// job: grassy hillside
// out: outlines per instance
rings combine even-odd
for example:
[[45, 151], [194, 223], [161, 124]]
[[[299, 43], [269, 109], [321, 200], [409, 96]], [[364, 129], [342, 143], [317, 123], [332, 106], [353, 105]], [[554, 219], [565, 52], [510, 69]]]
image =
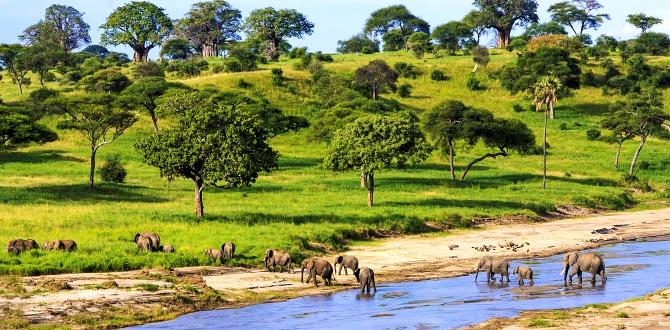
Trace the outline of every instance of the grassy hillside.
[[[424, 221], [444, 221], [459, 215], [466, 218], [543, 213], [557, 206], [570, 204], [619, 209], [630, 203], [630, 194], [617, 185], [635, 148], [635, 143], [626, 143], [622, 154], [623, 166], [618, 172], [613, 166], [614, 147], [600, 141], [586, 141], [586, 129], [597, 128], [613, 96], [602, 96], [600, 89], [585, 88], [558, 103], [556, 120], [550, 123], [549, 185], [545, 191], [541, 185], [542, 156], [519, 156], [485, 161], [471, 171], [466, 182], [449, 181], [447, 159], [437, 152], [424, 164], [411, 169], [383, 171], [376, 176], [376, 206], [370, 209], [365, 206], [365, 191], [359, 187], [357, 173], [333, 174], [322, 169], [320, 163], [326, 149], [326, 144], [309, 142], [304, 132], [287, 134], [273, 139], [272, 144], [281, 154], [279, 169], [261, 177], [252, 188], [229, 190], [207, 189], [204, 194], [206, 221], [196, 224], [194, 219], [192, 183], [181, 179], [169, 184], [158, 176], [158, 170], [143, 164], [133, 148], [135, 141], [151, 132], [149, 119], [142, 114], [140, 121], [119, 140], [99, 150], [99, 163], [111, 154], [119, 153], [129, 173], [126, 184], [100, 184], [94, 192], [87, 189], [88, 151], [83, 139], [75, 132], [59, 131], [60, 140], [0, 155], [0, 243], [17, 237], [33, 238], [40, 242], [50, 239], [76, 239], [81, 249], [73, 254], [32, 251], [17, 258], [0, 252], [0, 273], [44, 273], [121, 270], [145, 267], [208, 264], [203, 251], [232, 239], [237, 245], [239, 257], [234, 264], [258, 264], [265, 249], [275, 247], [288, 249], [299, 257], [325, 248], [342, 248], [346, 239], [362, 239], [375, 232], [391, 231], [405, 233], [427, 231]], [[541, 137], [543, 114], [532, 112], [514, 113], [513, 103], [529, 104], [520, 96], [513, 96], [503, 90], [495, 80], [488, 79], [486, 73], [514, 60], [515, 54], [503, 53], [494, 55], [488, 69], [477, 74], [489, 89], [474, 93], [465, 88], [465, 80], [472, 67], [470, 56], [417, 59], [402, 52], [371, 55], [336, 55], [334, 63], [325, 64], [328, 70], [350, 72], [378, 57], [392, 63], [402, 61], [416, 64], [424, 74], [415, 80], [401, 79], [413, 86], [413, 96], [407, 99], [385, 94], [420, 113], [445, 99], [454, 98], [473, 106], [492, 110], [497, 116], [520, 118]], [[182, 81], [196, 87], [233, 88], [241, 78], [253, 84], [252, 90], [265, 96], [288, 113], [304, 115], [312, 119], [308, 73], [294, 70], [292, 61], [284, 60], [250, 73], [208, 74]], [[648, 180], [656, 192], [633, 195], [638, 200], [659, 200], [670, 183], [670, 143], [652, 140], [640, 158], [653, 164], [650, 168], [639, 172], [640, 177]], [[178, 253], [171, 255], [139, 253], [132, 240], [137, 231], [157, 231], [165, 244], [174, 244]], [[0, 81], [0, 98], [6, 101], [18, 100], [18, 90], [7, 78]], [[269, 68], [281, 67], [292, 88], [271, 86]], [[471, 159], [485, 151], [482, 146], [458, 150], [458, 171]], [[432, 69], [441, 69], [451, 78], [443, 83], [429, 80]], [[57, 118], [47, 118], [46, 122], [54, 128]]]

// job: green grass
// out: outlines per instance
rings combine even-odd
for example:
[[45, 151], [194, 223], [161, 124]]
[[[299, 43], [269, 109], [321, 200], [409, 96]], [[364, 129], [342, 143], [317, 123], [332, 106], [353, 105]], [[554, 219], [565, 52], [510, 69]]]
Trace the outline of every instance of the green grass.
[[629, 315], [627, 313], [623, 312], [618, 312], [615, 316], [618, 318], [629, 318]]
[[[207, 189], [204, 194], [206, 220], [197, 224], [194, 219], [192, 183], [182, 180], [169, 183], [159, 177], [157, 170], [142, 163], [132, 146], [138, 139], [151, 133], [150, 121], [143, 113], [139, 122], [116, 142], [100, 149], [98, 162], [101, 166], [106, 156], [119, 153], [128, 171], [127, 184], [101, 184], [93, 191], [87, 190], [88, 149], [80, 136], [73, 132], [59, 131], [60, 140], [45, 145], [28, 147], [11, 153], [0, 154], [0, 243], [15, 238], [33, 238], [40, 242], [55, 239], [75, 239], [80, 247], [75, 253], [33, 251], [17, 257], [0, 252], [0, 274], [33, 274], [129, 270], [147, 267], [173, 267], [211, 264], [203, 251], [231, 240], [237, 244], [237, 257], [231, 264], [259, 265], [265, 248], [288, 248], [296, 259], [328, 249], [343, 249], [346, 244], [389, 232], [416, 233], [429, 231], [424, 221], [449, 222], [456, 215], [467, 219], [518, 214], [533, 216], [547, 212], [560, 205], [572, 204], [611, 209], [624, 209], [637, 201], [656, 201], [670, 183], [670, 143], [652, 139], [640, 158], [653, 163], [650, 169], [638, 172], [657, 192], [632, 196], [617, 184], [635, 147], [635, 142], [624, 145], [621, 170], [613, 168], [614, 147], [600, 141], [587, 141], [585, 130], [597, 127], [613, 97], [603, 97], [599, 89], [588, 88], [577, 91], [573, 97], [558, 101], [557, 119], [549, 125], [549, 184], [545, 191], [541, 185], [542, 156], [515, 156], [482, 162], [472, 170], [465, 182], [449, 181], [447, 159], [437, 152], [425, 163], [410, 169], [381, 171], [376, 177], [375, 208], [365, 207], [365, 191], [359, 187], [357, 173], [334, 174], [322, 169], [320, 164], [327, 145], [307, 141], [304, 131], [274, 138], [271, 143], [281, 154], [278, 170], [260, 177], [252, 187], [232, 190]], [[424, 74], [415, 80], [400, 79], [413, 86], [413, 96], [407, 99], [385, 94], [420, 113], [445, 99], [453, 97], [471, 105], [492, 110], [497, 116], [519, 118], [528, 124], [540, 138], [543, 116], [534, 112], [515, 113], [511, 108], [514, 103], [529, 104], [520, 95], [510, 95], [486, 74], [515, 59], [516, 54], [496, 52], [489, 67], [477, 74], [488, 89], [479, 93], [465, 89], [465, 80], [472, 67], [470, 56], [417, 59], [405, 52], [370, 55], [336, 55], [335, 62], [324, 65], [330, 70], [350, 72], [376, 58], [414, 63]], [[293, 61], [283, 60], [250, 73], [208, 74], [183, 81], [195, 87], [233, 88], [241, 77], [252, 84], [252, 93], [261, 93], [286, 112], [315, 118], [310, 110], [309, 73], [293, 70]], [[174, 254], [150, 254], [138, 251], [133, 242], [134, 234], [140, 231], [160, 232], [163, 244], [173, 244], [178, 251]], [[456, 161], [459, 172], [469, 160], [485, 151], [481, 145], [468, 149], [459, 149]], [[293, 89], [272, 87], [269, 68], [281, 67]], [[6, 101], [19, 101], [18, 91], [8, 78], [0, 81], [0, 98]], [[451, 78], [447, 82], [433, 82], [429, 76], [432, 69], [441, 69]], [[44, 122], [54, 128], [58, 118], [45, 118]], [[561, 123], [567, 123], [568, 130], [559, 130]], [[30, 86], [24, 95], [38, 87]]]
[[542, 328], [553, 327], [553, 324], [548, 320], [541, 318], [535, 318], [531, 319], [526, 322], [526, 326], [530, 328]]

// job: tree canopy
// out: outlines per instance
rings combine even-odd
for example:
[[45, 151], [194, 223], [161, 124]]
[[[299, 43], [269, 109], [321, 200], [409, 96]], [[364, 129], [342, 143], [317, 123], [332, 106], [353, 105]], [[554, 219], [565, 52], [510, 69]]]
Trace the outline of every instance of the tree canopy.
[[471, 27], [466, 23], [458, 21], [452, 21], [445, 24], [435, 27], [431, 35], [432, 39], [436, 40], [439, 46], [447, 50], [449, 54], [454, 55], [456, 51], [466, 47], [466, 46], [475, 44], [475, 40], [473, 38], [473, 33]]
[[641, 13], [631, 14], [627, 16], [627, 22], [640, 29], [642, 33], [645, 33], [655, 25], [662, 24], [663, 20], [659, 18], [651, 16]]
[[358, 53], [369, 54], [379, 52], [380, 48], [379, 41], [368, 38], [365, 34], [359, 34], [354, 36], [347, 40], [342, 40], [338, 41], [338, 45], [337, 52], [342, 53]]
[[27, 75], [31, 68], [29, 63], [30, 59], [27, 51], [27, 47], [17, 44], [0, 44], [0, 67], [5, 69], [9, 74], [13, 83], [19, 87], [19, 91], [22, 96], [23, 92], [23, 86], [28, 85], [32, 82]]
[[398, 29], [401, 33], [403, 37], [408, 37], [415, 32], [423, 32], [430, 35], [430, 25], [422, 19], [414, 15], [403, 5], [394, 5], [388, 7], [382, 8], [373, 12], [366, 22], [364, 28], [364, 33], [376, 36], [383, 35], [393, 30]]
[[504, 88], [513, 93], [533, 90], [535, 83], [545, 76], [553, 76], [559, 78], [564, 86], [575, 89], [580, 87], [580, 78], [581, 70], [577, 59], [571, 57], [569, 51], [558, 48], [546, 48], [541, 48], [534, 52], [528, 52], [517, 58], [517, 65], [506, 65], [498, 72], [498, 76]]
[[156, 110], [158, 106], [158, 100], [171, 89], [187, 89], [187, 87], [180, 83], [169, 82], [160, 77], [146, 77], [138, 80], [124, 90], [119, 101], [127, 108], [136, 108], [146, 110], [149, 114], [152, 122], [154, 133], [158, 133], [158, 117], [156, 113]]
[[368, 206], [372, 207], [374, 203], [374, 178], [375, 172], [394, 165], [399, 166], [407, 166], [422, 162], [430, 156], [432, 148], [421, 131], [418, 118], [412, 113], [401, 112], [388, 115], [367, 115], [356, 120], [337, 131], [324, 160], [324, 166], [328, 169], [335, 171], [359, 171], [364, 176], [368, 192]]
[[134, 50], [133, 60], [137, 62], [147, 61], [150, 50], [161, 44], [165, 39], [171, 35], [173, 28], [172, 20], [164, 13], [164, 9], [146, 1], [134, 1], [114, 10], [109, 16], [106, 21], [100, 28], [104, 30], [101, 40], [103, 44], [112, 45], [116, 45], [125, 44]]
[[525, 26], [531, 23], [538, 21], [537, 10], [538, 5], [536, 0], [475, 0], [474, 3], [485, 20], [487, 26], [494, 29], [498, 32], [498, 47], [503, 48], [509, 46], [511, 38], [512, 29], [516, 26]]
[[188, 40], [191, 44], [195, 45], [197, 49], [203, 57], [213, 57], [218, 55], [219, 47], [223, 46], [231, 42], [240, 40], [239, 32], [241, 28], [242, 21], [241, 20], [242, 16], [240, 10], [234, 8], [227, 2], [223, 0], [210, 0], [212, 1], [200, 2], [195, 3], [185, 17], [177, 22], [176, 27], [176, 34]]
[[171, 38], [165, 41], [161, 47], [160, 56], [161, 58], [165, 58], [169, 60], [185, 60], [191, 57], [195, 53], [193, 45], [187, 39], [178, 37], [176, 38]]
[[551, 5], [548, 10], [551, 14], [554, 21], [563, 25], [567, 26], [571, 29], [575, 36], [582, 36], [586, 30], [593, 29], [597, 30], [605, 20], [610, 20], [609, 14], [595, 13], [604, 7], [596, 0], [573, 0], [569, 2], [565, 1]]
[[301, 38], [306, 35], [312, 35], [314, 28], [314, 24], [308, 20], [305, 15], [293, 9], [281, 9], [277, 10], [272, 7], [268, 7], [263, 9], [257, 9], [251, 12], [244, 22], [244, 29], [251, 39], [256, 38], [265, 42], [263, 50], [266, 57], [270, 60], [277, 60], [280, 53], [280, 44], [287, 38]]
[[389, 90], [395, 90], [397, 81], [399, 77], [397, 72], [392, 69], [387, 63], [382, 60], [373, 60], [367, 65], [357, 69], [355, 73], [355, 80], [358, 85], [369, 90], [373, 99], [376, 100], [379, 94]]
[[268, 133], [259, 120], [245, 113], [237, 111], [230, 105], [218, 104], [206, 92], [190, 92], [184, 91], [172, 95], [169, 100], [162, 104], [160, 111], [174, 114], [175, 121], [173, 125], [139, 141], [135, 147], [147, 164], [158, 168], [162, 176], [171, 180], [180, 177], [193, 180], [195, 189], [195, 213], [198, 220], [204, 216], [204, 209], [202, 201], [202, 192], [205, 187], [210, 186], [229, 188], [252, 185], [261, 172], [268, 172], [277, 166], [278, 153], [268, 145]]
[[19, 38], [30, 44], [49, 43], [58, 45], [63, 49], [69, 52], [91, 42], [89, 33], [90, 27], [83, 19], [83, 14], [73, 7], [64, 5], [54, 4], [46, 9], [44, 19], [33, 25], [26, 28]]
[[45, 143], [57, 140], [57, 134], [44, 125], [37, 122], [33, 112], [22, 108], [0, 105], [0, 152], [13, 149], [22, 145], [34, 142], [37, 143]]

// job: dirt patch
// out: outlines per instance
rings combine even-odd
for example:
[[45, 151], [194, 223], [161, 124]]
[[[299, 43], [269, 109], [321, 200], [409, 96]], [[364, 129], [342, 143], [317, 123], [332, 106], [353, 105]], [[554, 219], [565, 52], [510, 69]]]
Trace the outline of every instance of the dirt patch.
[[[191, 311], [219, 308], [228, 308], [269, 301], [278, 301], [300, 296], [320, 294], [348, 289], [356, 285], [353, 275], [336, 274], [336, 280], [331, 288], [301, 283], [299, 273], [271, 273], [255, 269], [223, 267], [190, 267], [171, 270], [149, 270], [112, 273], [76, 274], [0, 279], [0, 291], [4, 286], [13, 290], [0, 294], [0, 317], [22, 318], [33, 324], [66, 324], [84, 326], [91, 324], [113, 324], [117, 326], [169, 319]], [[660, 236], [670, 236], [670, 209], [629, 213], [621, 213], [551, 221], [514, 223], [504, 225], [488, 224], [477, 230], [455, 231], [446, 236], [424, 235], [382, 239], [377, 244], [353, 247], [348, 253], [359, 257], [360, 265], [374, 268], [378, 282], [410, 281], [459, 276], [473, 272], [476, 260], [486, 255], [501, 256], [512, 259], [549, 256], [570, 251], [594, 248], [608, 243]], [[617, 228], [603, 235], [594, 231], [601, 228]], [[489, 245], [489, 251], [474, 248]], [[333, 260], [335, 256], [327, 255], [326, 260]], [[537, 287], [538, 291], [551, 289]]]

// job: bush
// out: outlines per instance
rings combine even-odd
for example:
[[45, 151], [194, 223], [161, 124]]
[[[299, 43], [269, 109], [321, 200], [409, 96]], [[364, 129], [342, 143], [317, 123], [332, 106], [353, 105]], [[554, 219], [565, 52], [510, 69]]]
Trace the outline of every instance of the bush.
[[652, 164], [648, 161], [645, 160], [641, 161], [640, 160], [638, 167], [641, 170], [646, 170], [650, 168]]
[[117, 68], [110, 68], [108, 69], [101, 70], [90, 76], [85, 77], [81, 81], [81, 83], [84, 87], [86, 91], [93, 92], [118, 93], [120, 92], [131, 84], [130, 79], [126, 76]]
[[431, 73], [431, 80], [436, 81], [444, 81], [448, 80], [448, 77], [442, 71], [438, 70], [433, 70]]
[[518, 104], [513, 104], [512, 108], [514, 112], [518, 113], [526, 111], [526, 107], [525, 109], [521, 104], [516, 103]]
[[249, 82], [243, 79], [239, 79], [237, 83], [237, 87], [244, 89], [251, 88], [253, 85]]
[[414, 65], [412, 64], [407, 63], [403, 62], [398, 62], [394, 64], [394, 68], [397, 73], [398, 73], [400, 77], [406, 78], [415, 79], [418, 77], [419, 73]]
[[317, 52], [315, 55], [316, 60], [323, 62], [332, 62], [334, 61], [333, 57], [329, 54], [324, 54], [320, 52]]
[[113, 155], [108, 158], [103, 166], [99, 169], [99, 173], [101, 176], [103, 181], [107, 182], [124, 183], [127, 173], [120, 161], [120, 155]]
[[408, 84], [400, 84], [402, 85], [398, 86], [398, 92], [397, 90], [398, 95], [402, 98], [407, 98], [411, 96], [412, 86]]
[[562, 130], [568, 130], [568, 125], [565, 123], [561, 123], [559, 127], [561, 131]]
[[230, 72], [241, 72], [243, 71], [242, 64], [238, 59], [234, 58], [229, 58], [225, 59], [221, 66], [221, 71]]
[[76, 83], [80, 81], [83, 77], [83, 75], [81, 71], [76, 70], [72, 70], [65, 73], [64, 78], [65, 76], [66, 81], [73, 83]]
[[[49, 71], [44, 74], [43, 79], [44, 82], [55, 82], [57, 79], [56, 75], [52, 72]], [[0, 79], [1, 81], [1, 77]]]
[[307, 52], [307, 47], [295, 47], [297, 48], [293, 48], [288, 54], [289, 58], [293, 59], [300, 58], [306, 54]]
[[652, 187], [649, 184], [647, 180], [642, 180], [634, 175], [626, 174], [619, 180], [619, 185], [625, 188], [633, 189], [638, 190], [644, 192], [649, 192], [653, 191]]
[[38, 89], [31, 92], [29, 96], [31, 100], [32, 100], [39, 103], [43, 102], [49, 98], [57, 96], [59, 93], [58, 91], [44, 87], [42, 87]]
[[202, 71], [207, 70], [208, 64], [205, 60], [201, 59], [190, 59], [186, 60], [174, 60], [169, 62], [166, 68], [166, 72], [172, 72], [179, 77], [185, 78], [186, 77], [194, 77], [200, 75]]
[[278, 68], [275, 68], [271, 69], [271, 80], [273, 85], [276, 86], [282, 86], [284, 82], [283, 72], [282, 69]]
[[143, 78], [152, 77], [164, 77], [165, 75], [163, 68], [159, 64], [155, 62], [147, 61], [149, 62], [141, 62], [136, 64], [133, 69], [133, 78], [136, 80]]
[[483, 86], [479, 80], [474, 76], [476, 75], [470, 74], [466, 81], [466, 86], [469, 90], [474, 91], [476, 91], [485, 90], [485, 86]]
[[597, 129], [590, 129], [586, 131], [586, 134], [587, 140], [592, 141], [599, 139], [601, 136], [601, 131]]

